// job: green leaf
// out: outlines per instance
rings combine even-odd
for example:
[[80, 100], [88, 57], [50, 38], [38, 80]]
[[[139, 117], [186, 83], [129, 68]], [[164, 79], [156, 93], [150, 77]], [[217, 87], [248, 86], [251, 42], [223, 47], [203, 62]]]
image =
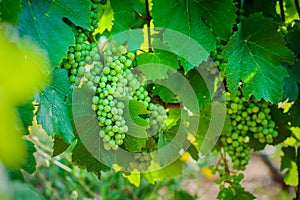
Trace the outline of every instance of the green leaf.
[[138, 138], [131, 135], [129, 135], [127, 134], [124, 140], [123, 139], [124, 143], [125, 149], [131, 152], [141, 152], [141, 149], [145, 147], [146, 146], [147, 138]]
[[283, 170], [287, 168], [288, 169], [292, 167], [292, 163], [296, 161], [296, 151], [295, 147], [294, 147], [288, 146], [290, 147], [284, 147], [282, 148], [283, 156], [281, 158], [281, 163], [280, 170]]
[[129, 101], [127, 100], [123, 101], [125, 104], [124, 114], [124, 118], [128, 127], [128, 131], [124, 140], [124, 145], [127, 150], [131, 152], [141, 152], [141, 149], [146, 146], [146, 141], [148, 140], [147, 135], [147, 131], [145, 130], [149, 128], [149, 125], [146, 120], [140, 117], [139, 115], [142, 115], [149, 114], [147, 107], [144, 103], [132, 100]]
[[176, 96], [172, 91], [165, 87], [161, 85], [156, 85], [153, 91], [154, 96], [155, 95], [158, 95], [165, 103], [169, 103], [170, 102], [176, 98]]
[[226, 40], [230, 37], [232, 32], [232, 28], [235, 23], [236, 15], [235, 16], [236, 8], [231, 0], [212, 0], [208, 1], [204, 0], [201, 0], [200, 3], [201, 8], [199, 10], [201, 16], [211, 25], [213, 29], [215, 34], [219, 36], [223, 39]]
[[3, 0], [1, 1], [0, 2], [0, 22], [7, 22], [15, 24], [17, 24], [19, 17], [19, 16], [21, 12], [21, 1], [19, 0]]
[[226, 188], [222, 190], [218, 193], [217, 199], [222, 200], [232, 200], [234, 199], [234, 195], [232, 191], [228, 188]]
[[147, 138], [147, 134], [146, 130], [150, 127], [147, 121], [139, 116], [142, 115], [149, 115], [149, 110], [148, 112], [147, 107], [143, 102], [139, 102], [134, 100], [126, 100], [122, 102], [126, 103], [125, 104], [124, 114], [123, 115], [126, 122], [127, 127], [128, 125], [128, 130], [127, 134], [141, 138]]
[[187, 200], [194, 200], [197, 198], [195, 197], [194, 197], [190, 194], [187, 192], [183, 190], [178, 190], [180, 191], [175, 190], [177, 191], [174, 191], [174, 200], [184, 200], [182, 199]]
[[276, 9], [276, 2], [274, 1], [264, 1], [256, 0], [253, 0], [249, 1], [244, 1], [244, 5], [243, 7], [245, 16], [248, 16], [255, 13], [262, 12], [263, 16], [268, 18], [272, 18], [278, 21], [280, 20], [280, 16], [277, 14]]
[[139, 18], [138, 12], [136, 7], [135, 7], [138, 2], [133, 0], [125, 0], [121, 1], [117, 0], [111, 0], [111, 6], [113, 10], [114, 14], [114, 16], [112, 32], [114, 34], [121, 32], [130, 30], [132, 28], [141, 28], [144, 23], [144, 22], [140, 16]]
[[[162, 181], [169, 178], [181, 175], [183, 167], [183, 162], [180, 160], [176, 160], [176, 161], [167, 166], [163, 167], [158, 170], [145, 173], [143, 173], [143, 175], [147, 181], [151, 183], [152, 184], [154, 184], [158, 181]], [[149, 170], [151, 170], [150, 168]]]
[[298, 184], [298, 171], [297, 160], [296, 151], [295, 147], [290, 146], [288, 147], [283, 147], [282, 149], [283, 155], [281, 158], [281, 165], [280, 170], [288, 169], [284, 176], [284, 182], [288, 185], [293, 186], [297, 186]]
[[289, 122], [291, 121], [291, 117], [290, 113], [283, 113], [283, 109], [278, 108], [277, 105], [273, 105], [271, 109], [271, 116], [276, 125], [275, 129], [278, 131], [278, 135], [277, 137], [273, 139], [273, 146], [282, 142], [287, 138], [292, 135], [292, 131], [291, 133]]
[[168, 113], [168, 117], [165, 121], [166, 124], [168, 129], [170, 129], [175, 126], [176, 126], [178, 122], [181, 117], [181, 109], [179, 108], [167, 108], [169, 109]]
[[55, 135], [53, 147], [53, 152], [52, 157], [54, 157], [64, 152], [70, 145], [71, 144], [66, 143], [63, 139], [56, 135]]
[[295, 126], [300, 127], [300, 120], [299, 116], [300, 110], [300, 101], [296, 101], [291, 108], [290, 111], [291, 121], [290, 119], [291, 125], [291, 126]]
[[159, 132], [158, 147], [158, 153], [159, 163], [163, 166], [167, 165], [175, 160], [179, 157], [180, 157], [180, 151], [185, 147], [189, 147], [186, 145], [190, 145], [190, 143], [187, 139], [188, 133], [184, 126], [180, 123], [173, 127], [163, 132]]
[[[172, 45], [172, 51], [177, 53], [177, 55], [183, 54], [189, 57], [189, 59], [185, 58], [187, 60], [194, 66], [198, 65], [203, 61], [207, 59], [210, 51], [212, 51], [216, 49], [215, 39], [212, 33], [209, 29], [200, 19], [199, 12], [202, 8], [201, 2], [194, 0], [153, 0], [152, 14], [153, 20], [155, 27], [163, 28], [167, 28], [178, 32], [186, 35], [186, 38], [184, 38], [175, 32], [167, 30], [164, 33], [164, 41]], [[192, 39], [198, 43], [196, 44], [193, 43]], [[199, 45], [201, 47], [199, 50]], [[190, 52], [194, 52], [195, 56], [194, 54]], [[185, 71], [186, 73], [189, 71]]]
[[72, 153], [72, 162], [77, 165], [81, 167], [85, 167], [89, 172], [93, 172], [98, 175], [99, 178], [100, 176], [100, 171], [104, 171], [110, 169], [105, 165], [103, 164], [92, 155], [86, 148], [82, 142], [83, 141], [78, 140], [76, 145]]
[[136, 57], [139, 66], [138, 69], [143, 72], [142, 73], [146, 75], [147, 79], [152, 80], [168, 78], [168, 72], [173, 72], [178, 69], [180, 68], [176, 55], [170, 52], [163, 50], [156, 50], [153, 52], [140, 54]]
[[36, 164], [37, 164], [34, 156], [34, 152], [36, 152], [36, 151], [35, 147], [33, 143], [29, 141], [26, 141], [27, 151], [27, 158], [25, 162], [23, 164], [21, 168], [27, 172], [31, 174], [35, 172], [36, 168]]
[[99, 8], [99, 16], [98, 27], [95, 31], [96, 33], [100, 33], [101, 35], [105, 30], [110, 31], [112, 27], [113, 15], [113, 11], [110, 4], [110, 0], [108, 3], [104, 5], [100, 5]]
[[47, 50], [51, 65], [53, 67], [57, 66], [61, 60], [66, 54], [68, 47], [74, 45], [74, 34], [71, 27], [64, 23], [62, 19], [66, 18], [76, 25], [84, 28], [89, 30], [90, 21], [89, 17], [91, 13], [90, 9], [91, 5], [91, 1], [76, 0], [71, 3], [67, 0], [47, 0], [43, 1], [37, 0], [24, 0], [22, 3], [22, 12], [20, 16], [19, 25], [19, 30], [22, 35], [27, 35], [33, 38], [39, 45], [41, 47]]
[[123, 176], [128, 179], [129, 182], [137, 187], [139, 187], [141, 182], [141, 174], [139, 173], [131, 173], [128, 175], [127, 175], [123, 173]]
[[266, 19], [260, 14], [256, 14], [251, 16], [242, 23], [238, 31], [233, 36], [230, 41], [226, 46], [224, 53], [225, 56], [229, 58], [228, 63], [225, 70], [225, 74], [227, 78], [227, 84], [230, 91], [233, 95], [235, 95], [239, 86], [239, 82], [243, 81], [243, 93], [246, 98], [250, 98], [252, 94], [258, 99], [262, 98], [273, 103], [277, 103], [282, 99], [284, 79], [288, 74], [284, 67], [280, 63], [286, 61], [292, 63], [294, 59], [293, 53], [285, 46], [285, 42], [280, 33], [277, 32], [277, 24], [270, 19]]
[[143, 19], [139, 16], [138, 8], [136, 8], [136, 4], [138, 4], [138, 2], [134, 0], [125, 0], [121, 1], [115, 0], [111, 0], [110, 3], [114, 13], [113, 18], [114, 18], [112, 27], [111, 34], [114, 35], [114, 39], [117, 40], [119, 44], [123, 44], [125, 41], [128, 45], [128, 50], [130, 51], [139, 49], [144, 40], [144, 35], [142, 29], [138, 29], [134, 30], [131, 29], [138, 28], [142, 28], [144, 23]]
[[27, 104], [25, 104], [20, 106], [19, 105], [17, 109], [18, 109], [19, 116], [23, 125], [24, 129], [26, 132], [26, 134], [29, 134], [29, 130], [28, 129], [30, 125], [31, 127], [34, 115], [33, 113], [34, 109], [34, 107], [31, 101]]
[[291, 165], [291, 166], [285, 174], [284, 177], [284, 182], [288, 185], [296, 187], [298, 184], [298, 167], [296, 162], [292, 162]]
[[296, 75], [294, 75], [293, 71], [291, 69], [287, 68], [286, 68], [289, 74], [289, 77], [286, 77], [284, 80], [284, 88], [283, 99], [289, 99], [289, 101], [295, 101], [297, 98], [299, 93], [298, 82]]
[[53, 79], [51, 85], [37, 96], [37, 101], [40, 105], [37, 114], [37, 119], [38, 123], [42, 125], [42, 126], [49, 135], [53, 137], [56, 135], [60, 136], [65, 142], [70, 143], [73, 141], [74, 137], [73, 128], [72, 128], [70, 111], [71, 99], [72, 91], [70, 87], [71, 85], [68, 76], [67, 70], [63, 69], [55, 69], [53, 73]]
[[238, 200], [244, 200], [248, 199], [246, 200], [252, 200], [256, 198], [250, 193], [246, 191], [245, 190], [245, 189], [241, 187], [242, 188], [236, 188], [235, 191], [235, 198], [233, 199]]
[[220, 191], [217, 197], [217, 199], [222, 200], [252, 200], [256, 198], [250, 193], [246, 191], [245, 190], [244, 188], [240, 187], [241, 188], [236, 188], [232, 189], [226, 188]]
[[44, 200], [44, 199], [40, 194], [40, 193], [36, 188], [29, 184], [22, 183], [18, 181], [15, 181], [11, 183], [10, 188], [11, 188], [13, 192], [12, 195], [13, 195], [12, 199], [33, 200]]
[[199, 153], [197, 148], [192, 144], [191, 144], [187, 150], [187, 151], [196, 162], [199, 158], [199, 154], [197, 153]]
[[300, 52], [300, 22], [298, 21], [294, 21], [293, 26], [289, 26], [287, 30], [288, 31], [286, 35], [285, 36], [288, 46], [293, 52], [294, 50], [295, 55], [298, 55]]
[[[209, 85], [213, 85], [212, 84], [213, 79], [206, 79], [211, 82], [207, 84], [203, 78], [204, 74], [200, 74], [198, 70], [194, 69], [188, 72], [187, 77], [189, 81], [189, 83], [192, 87], [197, 97], [199, 108], [200, 110], [204, 105], [209, 103], [210, 101], [211, 96], [210, 92], [208, 88]], [[202, 69], [200, 68], [199, 68], [200, 70]]]

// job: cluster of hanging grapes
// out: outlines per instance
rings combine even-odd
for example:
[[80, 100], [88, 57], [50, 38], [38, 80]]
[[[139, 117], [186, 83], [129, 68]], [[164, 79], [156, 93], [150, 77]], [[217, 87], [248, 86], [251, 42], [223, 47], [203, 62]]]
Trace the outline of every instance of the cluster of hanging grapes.
[[237, 170], [244, 170], [250, 158], [249, 156], [250, 152], [249, 142], [251, 137], [255, 138], [261, 143], [272, 143], [274, 138], [278, 137], [278, 133], [275, 129], [275, 122], [271, 119], [270, 112], [271, 110], [268, 103], [264, 101], [260, 101], [254, 100], [248, 101], [244, 98], [240, 92], [237, 96], [232, 99], [228, 96], [228, 102], [227, 100], [228, 107], [227, 112], [230, 117], [232, 127], [232, 131], [226, 133], [221, 136], [220, 140], [224, 150], [231, 158], [233, 163], [233, 168]]
[[[100, 47], [95, 41], [91, 40], [91, 33], [98, 27], [98, 17], [97, 13], [99, 1], [93, 1], [91, 9], [91, 21], [90, 30], [85, 30], [81, 28], [76, 28], [75, 37], [75, 45], [70, 47], [65, 58], [62, 60], [61, 67], [68, 70], [70, 81], [77, 86], [85, 84], [93, 93], [91, 109], [96, 113], [99, 125], [101, 129], [99, 135], [103, 142], [103, 146], [105, 150], [116, 150], [122, 145], [130, 127], [127, 126], [124, 114], [126, 107], [126, 100], [133, 100], [144, 103], [149, 111], [149, 115], [144, 119], [151, 125], [147, 130], [148, 136], [150, 137], [156, 134], [165, 127], [164, 121], [167, 119], [167, 113], [164, 107], [149, 102], [151, 99], [146, 87], [146, 82], [145, 78], [139, 74], [135, 74], [132, 69], [135, 67], [135, 54], [128, 51], [125, 46], [118, 46], [114, 44], [106, 44]], [[148, 168], [151, 162], [151, 157], [146, 148], [141, 153], [135, 155], [129, 166], [130, 169], [145, 170]]]

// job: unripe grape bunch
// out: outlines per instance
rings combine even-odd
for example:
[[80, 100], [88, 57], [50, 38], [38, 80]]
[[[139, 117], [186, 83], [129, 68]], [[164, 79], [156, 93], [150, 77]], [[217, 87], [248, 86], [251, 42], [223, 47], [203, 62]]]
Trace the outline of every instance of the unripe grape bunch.
[[250, 157], [249, 158], [250, 148], [249, 143], [251, 138], [257, 139], [261, 143], [265, 144], [265, 143], [269, 144], [273, 143], [273, 139], [277, 137], [279, 133], [275, 129], [275, 122], [271, 119], [270, 110], [271, 112], [270, 106], [267, 102], [263, 101], [252, 100], [248, 101], [244, 98], [240, 92], [239, 92], [237, 96], [232, 99], [228, 93], [227, 96], [227, 114], [229, 115], [231, 122], [232, 130], [231, 132], [227, 132], [221, 135], [220, 140], [222, 146], [225, 152], [231, 157], [233, 164], [233, 168], [237, 170], [244, 170], [249, 161]]

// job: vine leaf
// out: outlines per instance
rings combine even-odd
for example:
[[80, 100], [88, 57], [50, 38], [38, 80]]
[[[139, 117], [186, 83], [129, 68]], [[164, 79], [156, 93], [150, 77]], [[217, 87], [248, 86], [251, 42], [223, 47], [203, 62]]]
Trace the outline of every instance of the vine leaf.
[[282, 159], [280, 168], [281, 170], [288, 169], [284, 176], [284, 182], [289, 185], [292, 186], [297, 186], [298, 184], [298, 179], [297, 162], [296, 151], [295, 147], [290, 146], [288, 147], [283, 147], [282, 150], [284, 154], [281, 159]]
[[19, 17], [19, 16], [21, 12], [21, 1], [19, 0], [2, 0], [0, 3], [0, 21], [3, 21], [12, 23], [17, 24]]
[[[195, 62], [191, 62], [193, 66], [199, 65], [202, 61], [206, 60], [210, 51], [216, 50], [216, 41], [214, 36], [207, 26], [200, 20], [199, 16], [199, 12], [202, 8], [201, 2], [194, 0], [153, 0], [152, 14], [153, 20], [155, 27], [166, 28], [173, 30], [186, 35], [188, 37], [190, 37], [189, 40], [179, 38], [178, 35], [174, 36], [174, 32], [170, 32], [166, 31], [164, 35], [167, 39], [164, 38], [166, 42], [170, 42], [168, 43], [176, 46], [171, 49], [178, 53], [188, 54], [189, 53], [190, 59], [186, 59], [186, 60], [194, 59]], [[191, 39], [195, 40], [203, 49], [201, 49], [199, 55], [197, 52], [197, 58], [193, 58], [193, 56], [191, 53], [194, 50], [198, 51], [198, 46], [194, 46], [194, 45], [191, 41]], [[186, 73], [189, 71], [185, 71]]]
[[191, 145], [187, 138], [188, 134], [188, 132], [185, 127], [183, 127], [181, 123], [177, 123], [176, 125], [163, 132], [159, 132], [158, 137], [159, 137], [158, 142], [158, 150], [159, 148], [158, 155], [159, 161], [162, 166], [168, 165], [170, 163], [176, 159], [180, 154], [180, 150], [182, 150], [182, 148], [187, 146], [187, 144]]
[[258, 12], [262, 12], [263, 16], [267, 17], [268, 18], [272, 18], [277, 21], [280, 21], [280, 17], [277, 13], [276, 8], [276, 2], [274, 1], [265, 1], [265, 2], [258, 0], [254, 0], [250, 1], [244, 1], [244, 5], [243, 7], [245, 10], [244, 16], [250, 16], [248, 15], [253, 14]]
[[53, 157], [54, 157], [64, 152], [70, 145], [71, 144], [66, 143], [63, 139], [56, 135], [54, 139], [53, 150], [52, 158]]
[[143, 173], [143, 175], [148, 182], [152, 184], [154, 184], [158, 181], [162, 181], [168, 178], [170, 178], [176, 176], [181, 175], [181, 174], [183, 167], [183, 162], [179, 159], [169, 165], [158, 170], [145, 173]]
[[145, 104], [141, 102], [133, 101], [135, 100], [131, 100], [129, 101], [124, 101], [124, 102], [126, 106], [124, 112], [124, 118], [128, 127], [128, 131], [124, 140], [124, 145], [126, 149], [132, 152], [141, 152], [141, 149], [146, 146], [146, 141], [148, 140], [147, 135], [146, 129], [150, 127], [146, 120], [140, 117], [139, 115], [144, 115], [149, 113]]
[[70, 109], [72, 91], [70, 88], [71, 84], [69, 80], [67, 70], [63, 69], [55, 69], [53, 73], [53, 79], [51, 85], [37, 96], [37, 100], [40, 104], [39, 109], [37, 113], [37, 119], [38, 123], [42, 125], [46, 132], [53, 137], [55, 134], [61, 137], [65, 142], [70, 143], [73, 141], [74, 137], [73, 128], [72, 129]]
[[284, 78], [288, 76], [286, 69], [280, 64], [285, 61], [292, 63], [294, 59], [293, 53], [285, 46], [285, 42], [280, 33], [277, 32], [277, 25], [271, 19], [267, 19], [262, 16], [262, 14], [255, 14], [246, 19], [243, 24], [240, 24], [240, 28], [233, 36], [230, 41], [226, 46], [224, 54], [229, 59], [225, 71], [225, 75], [227, 78], [227, 82], [230, 92], [235, 95], [239, 86], [239, 82], [243, 81], [243, 93], [247, 99], [253, 94], [259, 100], [262, 98], [273, 103], [278, 103], [282, 98], [283, 92]]
[[235, 16], [236, 8], [231, 0], [214, 0], [210, 1], [202, 0], [200, 3], [201, 9], [199, 9], [200, 15], [213, 27], [215, 34], [219, 36], [223, 39], [228, 40], [231, 35], [233, 24], [235, 24], [236, 14]]
[[117, 0], [111, 0], [110, 2], [113, 10], [114, 16], [112, 32], [113, 34], [129, 30], [132, 28], [136, 28], [141, 27], [144, 23], [144, 22], [141, 17], [139, 17], [137, 9], [135, 7], [139, 2], [140, 1], [128, 0], [121, 1]]
[[87, 150], [82, 142], [83, 141], [78, 140], [76, 145], [73, 150], [72, 155], [72, 162], [80, 167], [86, 168], [88, 172], [93, 172], [98, 175], [99, 178], [100, 176], [100, 171], [106, 171], [110, 169], [105, 165], [100, 162], [92, 155], [88, 149]]
[[169, 71], [173, 72], [175, 70], [179, 69], [180, 67], [178, 63], [177, 56], [174, 54], [170, 52], [163, 50], [155, 50], [155, 52], [145, 53], [138, 55], [137, 58], [136, 57], [139, 66], [138, 69], [143, 72], [142, 73], [146, 75], [147, 79], [152, 80], [154, 80], [168, 78], [168, 73]]
[[51, 65], [53, 67], [57, 66], [60, 62], [61, 58], [65, 56], [69, 46], [74, 45], [74, 34], [71, 27], [64, 23], [62, 19], [67, 18], [76, 25], [84, 28], [89, 29], [90, 20], [89, 18], [90, 12], [91, 2], [89, 1], [76, 0], [71, 3], [67, 0], [48, 0], [44, 1], [34, 0], [24, 0], [22, 3], [22, 10], [19, 21], [19, 30], [22, 35], [27, 35], [33, 38], [39, 45], [41, 47], [47, 50]]
[[245, 200], [243, 199], [252, 200], [256, 198], [250, 193], [244, 190], [246, 189], [242, 188], [234, 188], [234, 191], [228, 188], [226, 188], [222, 190], [218, 193], [217, 199], [222, 200]]
[[137, 5], [139, 1], [129, 0], [120, 1], [118, 0], [111, 0], [110, 3], [111, 3], [111, 7], [113, 10], [113, 19], [114, 17], [111, 33], [112, 34], [117, 36], [114, 39], [128, 40], [127, 41], [129, 51], [139, 49], [144, 40], [143, 31], [138, 29], [134, 30], [130, 30], [133, 28], [140, 28], [143, 26], [144, 22], [140, 16], [139, 11], [137, 11], [136, 5]]
[[170, 90], [168, 88], [161, 85], [156, 85], [153, 91], [154, 96], [155, 95], [159, 95], [160, 98], [166, 103], [168, 103], [175, 99], [176, 99], [176, 95]]

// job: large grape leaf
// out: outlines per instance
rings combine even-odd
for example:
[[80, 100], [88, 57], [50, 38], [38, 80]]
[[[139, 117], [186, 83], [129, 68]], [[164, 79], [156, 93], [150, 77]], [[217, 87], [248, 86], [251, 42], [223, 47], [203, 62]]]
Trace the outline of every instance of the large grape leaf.
[[273, 103], [277, 103], [282, 99], [284, 79], [288, 74], [285, 68], [280, 63], [286, 61], [292, 63], [294, 59], [293, 53], [285, 46], [285, 42], [280, 33], [277, 32], [277, 25], [271, 19], [267, 19], [262, 16], [262, 14], [255, 14], [246, 19], [243, 24], [240, 24], [239, 30], [234, 35], [226, 46], [224, 54], [229, 59], [225, 71], [225, 75], [227, 78], [227, 86], [232, 94], [236, 94], [240, 81], [243, 81], [243, 93], [248, 99], [252, 94], [258, 99], [262, 98]]
[[201, 0], [200, 3], [201, 8], [199, 10], [199, 14], [211, 25], [213, 29], [215, 34], [226, 40], [231, 36], [233, 24], [235, 24], [236, 14], [235, 16], [236, 8], [231, 0], [211, 0], [209, 1], [205, 0]]
[[63, 69], [55, 69], [53, 73], [53, 78], [52, 82], [49, 87], [42, 92], [37, 96], [37, 101], [40, 105], [37, 114], [37, 119], [38, 123], [42, 125], [46, 132], [53, 137], [55, 134], [60, 136], [65, 142], [70, 143], [73, 141], [74, 137], [73, 128], [72, 129], [70, 108], [72, 91], [71, 89], [71, 84], [69, 80], [67, 70]]
[[72, 28], [63, 22], [63, 18], [67, 18], [76, 25], [84, 28], [89, 29], [90, 20], [89, 17], [91, 13], [90, 9], [91, 5], [91, 1], [77, 0], [71, 2], [67, 0], [46, 0], [42, 1], [38, 0], [22, 0], [22, 10], [19, 21], [19, 30], [22, 35], [27, 35], [33, 38], [39, 45], [41, 47], [47, 50], [52, 68], [58, 65], [62, 57], [66, 56], [67, 51], [69, 46], [74, 45], [74, 33], [72, 32]]
[[0, 1], [0, 22], [2, 21], [16, 24], [19, 18], [19, 15], [21, 11], [21, 1], [19, 0], [4, 0]]
[[[210, 51], [215, 50], [216, 46], [214, 37], [212, 33], [206, 25], [201, 21], [199, 13], [202, 8], [201, 2], [194, 0], [153, 0], [152, 14], [153, 20], [155, 27], [166, 28], [179, 32], [196, 41], [206, 52], [202, 52], [197, 55], [197, 63], [192, 63], [193, 65], [197, 65], [206, 60], [208, 56]], [[174, 32], [170, 32], [167, 39], [170, 44], [172, 44], [181, 49], [181, 52], [185, 53], [190, 52], [190, 56], [192, 57], [193, 52], [192, 50], [194, 47], [190, 41], [186, 38], [182, 41], [178, 35], [174, 35]], [[176, 53], [176, 49], [172, 48]], [[165, 35], [169, 32], [167, 31]]]

